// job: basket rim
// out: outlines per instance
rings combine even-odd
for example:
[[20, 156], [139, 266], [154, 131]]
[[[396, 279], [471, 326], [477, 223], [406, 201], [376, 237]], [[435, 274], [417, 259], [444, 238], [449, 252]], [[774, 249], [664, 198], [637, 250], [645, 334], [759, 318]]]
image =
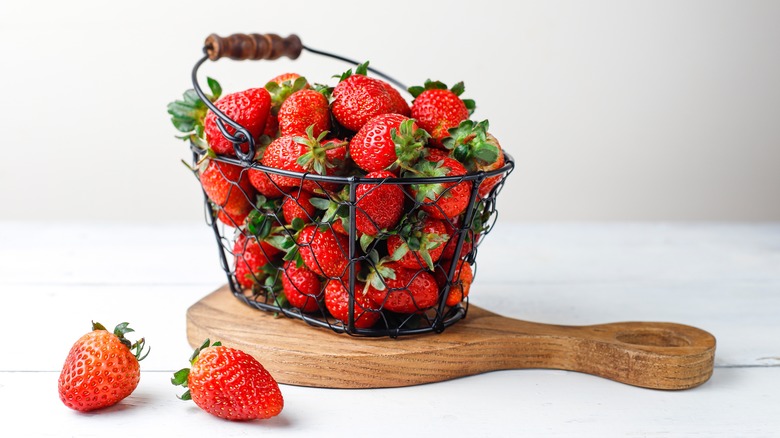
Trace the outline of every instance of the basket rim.
[[[506, 163], [501, 167], [487, 172], [483, 171], [455, 176], [421, 177], [399, 177], [377, 178], [367, 178], [363, 176], [340, 176], [322, 175], [308, 172], [304, 173], [265, 166], [256, 161], [246, 161], [239, 158], [220, 154], [215, 155], [211, 159], [245, 168], [297, 179], [342, 184], [367, 183], [387, 183], [404, 185], [409, 184], [426, 184], [471, 181], [480, 181], [491, 177], [509, 173], [514, 169], [515, 161], [510, 154], [503, 150], [502, 151]], [[196, 155], [202, 156], [207, 153], [199, 146], [190, 141], [191, 149]]]

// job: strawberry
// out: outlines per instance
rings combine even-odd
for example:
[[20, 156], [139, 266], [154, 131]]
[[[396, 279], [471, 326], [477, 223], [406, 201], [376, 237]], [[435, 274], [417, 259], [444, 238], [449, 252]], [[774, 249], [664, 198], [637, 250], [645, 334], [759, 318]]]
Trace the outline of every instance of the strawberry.
[[330, 121], [329, 103], [326, 97], [321, 93], [311, 89], [303, 89], [293, 93], [282, 103], [277, 116], [281, 135], [286, 136], [301, 136], [306, 135], [306, 128], [313, 125], [313, 135], [317, 136], [325, 131], [329, 131], [331, 126]]
[[263, 134], [268, 136], [271, 140], [277, 138], [279, 134], [279, 125], [278, 114], [282, 105], [287, 98], [296, 91], [310, 88], [306, 78], [302, 77], [296, 73], [286, 73], [277, 76], [270, 80], [264, 87], [269, 93], [271, 97], [271, 109]]
[[418, 125], [427, 131], [431, 136], [431, 144], [441, 146], [441, 141], [449, 135], [448, 130], [457, 126], [463, 121], [469, 118], [475, 107], [473, 100], [461, 100], [459, 96], [465, 89], [461, 81], [450, 89], [444, 84], [438, 81], [427, 80], [423, 86], [410, 87], [409, 91], [414, 97], [411, 110], [411, 117], [417, 120]]
[[248, 178], [252, 186], [261, 194], [267, 198], [272, 199], [283, 197], [284, 193], [277, 184], [272, 181], [268, 173], [262, 170], [250, 168], [247, 173]]
[[[248, 130], [255, 139], [263, 133], [270, 110], [271, 102], [271, 97], [267, 90], [260, 88], [255, 88], [226, 95], [215, 102], [215, 106], [228, 117]], [[217, 124], [217, 118], [215, 113], [208, 111], [204, 124], [205, 135], [209, 145], [217, 154], [235, 156], [234, 144], [223, 136]], [[229, 134], [235, 134], [235, 128], [225, 124], [225, 128]]]
[[128, 396], [134, 391], [140, 381], [140, 369], [139, 362], [148, 355], [148, 348], [144, 355], [145, 342], [143, 338], [132, 344], [125, 338], [125, 334], [133, 332], [126, 322], [117, 325], [113, 332], [109, 332], [101, 324], [92, 322], [92, 331], [84, 335], [76, 341], [70, 350], [63, 366], [58, 383], [59, 397], [65, 405], [75, 410], [85, 412], [114, 405]]
[[349, 70], [342, 75], [340, 81], [332, 91], [331, 111], [333, 115], [340, 124], [349, 130], [358, 131], [369, 120], [375, 116], [394, 112], [397, 108], [398, 104], [388, 92], [382, 81], [366, 76], [368, 62], [357, 67], [354, 74]]
[[408, 168], [416, 162], [424, 153], [427, 134], [417, 126], [413, 120], [399, 114], [383, 114], [372, 118], [366, 123], [350, 141], [350, 154], [356, 165], [367, 172], [371, 172], [399, 167]]
[[[346, 326], [349, 320], [349, 294], [347, 289], [349, 284], [348, 279], [334, 279], [328, 281], [324, 291], [326, 307], [332, 316], [340, 321]], [[355, 286], [356, 292], [354, 298], [353, 319], [355, 328], [370, 328], [379, 320], [381, 316], [376, 305], [365, 295], [360, 292], [365, 286], [356, 282]]]
[[322, 298], [323, 290], [321, 278], [315, 273], [304, 266], [297, 267], [294, 259], [285, 263], [283, 271], [281, 275], [282, 284], [285, 296], [290, 304], [304, 312], [313, 312], [319, 309], [318, 301]]
[[408, 270], [397, 263], [386, 263], [380, 262], [372, 265], [368, 278], [368, 282], [366, 286], [366, 293], [373, 302], [385, 310], [400, 313], [415, 313], [429, 308], [435, 305], [438, 299], [438, 287], [434, 278], [431, 274], [425, 271]]
[[[445, 260], [454, 258], [456, 248], [459, 236], [459, 231], [453, 228], [448, 221], [444, 221], [450, 235], [449, 241], [445, 244], [442, 252], [441, 259]], [[478, 242], [480, 235], [469, 229], [466, 233], [462, 247], [458, 258], [463, 258], [473, 251], [475, 241]], [[456, 220], [456, 224], [460, 221]]]
[[390, 84], [379, 79], [376, 80], [381, 83], [389, 96], [391, 101], [391, 112], [403, 115], [407, 117], [411, 116], [411, 110], [409, 105], [406, 101], [401, 95], [400, 92], [391, 85]]
[[263, 240], [259, 240], [254, 236], [248, 237], [243, 233], [238, 236], [234, 244], [233, 253], [235, 260], [235, 277], [239, 284], [245, 288], [252, 288], [253, 285], [260, 283], [260, 279], [264, 278], [269, 270], [273, 268], [272, 259], [275, 255], [279, 254], [280, 250]]
[[252, 356], [238, 349], [222, 346], [220, 342], [211, 343], [208, 339], [196, 349], [190, 359], [191, 369], [185, 368], [175, 373], [171, 381], [174, 385], [189, 388], [180, 398], [184, 400], [193, 400], [198, 407], [211, 414], [224, 419], [240, 421], [272, 418], [282, 411], [284, 404], [283, 397], [276, 381], [266, 369]]
[[[504, 154], [498, 141], [494, 136], [488, 133], [486, 136], [488, 142], [494, 144], [498, 151], [498, 158], [493, 163], [483, 164], [478, 163], [477, 166], [478, 171], [482, 171], [487, 172], [499, 169], [505, 165], [505, 159]], [[503, 175], [496, 175], [487, 178], [483, 181], [478, 190], [478, 195], [482, 198], [487, 197], [493, 189], [502, 179]]]
[[[425, 184], [411, 184], [409, 190], [418, 202], [422, 204], [422, 209], [434, 218], [451, 220], [465, 211], [468, 205], [472, 183], [468, 181]], [[466, 175], [466, 170], [461, 163], [451, 157], [447, 156], [442, 151], [431, 150], [430, 155], [422, 159], [415, 165], [411, 176], [430, 177], [457, 176]]]
[[291, 225], [294, 219], [302, 220], [305, 223], [312, 222], [316, 212], [316, 208], [311, 202], [312, 194], [303, 190], [299, 190], [292, 193], [284, 198], [282, 202], [282, 210], [284, 219], [288, 225]]
[[225, 210], [221, 209], [217, 213], [217, 218], [223, 223], [231, 227], [237, 228], [241, 226], [244, 222], [248, 216], [251, 211], [237, 215], [228, 214]]
[[314, 225], [308, 225], [299, 232], [296, 241], [301, 256], [306, 266], [317, 274], [331, 278], [341, 278], [346, 272], [349, 262], [348, 258], [349, 242], [346, 236], [334, 233], [330, 228], [319, 228]]
[[416, 270], [427, 268], [432, 271], [434, 270], [434, 263], [438, 261], [450, 236], [447, 232], [447, 227], [444, 221], [432, 218], [421, 212], [418, 216], [411, 215], [407, 217], [399, 232], [389, 237], [387, 241], [387, 251], [399, 265], [409, 269]]
[[269, 83], [272, 82], [279, 85], [283, 85], [286, 81], [292, 83], [297, 79], [301, 77], [301, 75], [297, 73], [291, 72], [287, 72], [289, 73], [284, 73], [276, 76], [268, 81]]
[[[469, 295], [470, 288], [474, 278], [472, 268], [470, 264], [464, 261], [459, 261], [453, 276], [453, 280], [446, 299], [446, 306], [454, 306], [461, 302]], [[444, 288], [447, 283], [447, 277], [452, 261], [448, 261], [437, 267], [434, 275], [440, 288]]]
[[[399, 185], [383, 182], [378, 185], [373, 183], [369, 184], [358, 184], [356, 188], [356, 206], [355, 225], [357, 231], [371, 236], [375, 236], [384, 230], [388, 230], [394, 227], [399, 221], [403, 212], [405, 196], [403, 190]], [[392, 172], [381, 170], [368, 173], [365, 178], [375, 178], [380, 179], [397, 177]]]
[[[470, 120], [465, 120], [457, 127], [449, 130], [449, 137], [443, 140], [443, 145], [450, 151], [452, 156], [462, 163], [469, 173], [482, 172], [489, 172], [503, 167], [505, 163], [504, 155], [498, 141], [494, 136], [487, 132], [489, 125], [487, 120], [477, 123]], [[501, 180], [502, 175], [495, 175], [484, 180], [480, 186], [478, 193], [481, 198], [486, 197]]]
[[241, 167], [211, 159], [207, 159], [200, 164], [199, 178], [202, 187], [208, 198], [227, 215], [222, 220], [229, 219], [228, 224], [241, 223], [246, 216], [252, 209], [252, 200], [255, 195], [254, 189], [249, 181], [247, 173], [243, 171]]
[[279, 124], [277, 116], [271, 113], [268, 116], [264, 130], [262, 134], [266, 136], [272, 140], [279, 136]]
[[[326, 150], [344, 147], [340, 144], [330, 144], [326, 146], [320, 143], [328, 131], [320, 133], [316, 138], [313, 134], [313, 126], [307, 129], [308, 138], [288, 136], [281, 136], [269, 144], [262, 155], [261, 165], [278, 169], [302, 173], [311, 172], [321, 175], [328, 175], [332, 173], [335, 164], [331, 162]], [[269, 178], [279, 186], [288, 188], [301, 186], [306, 190], [312, 192], [323, 189], [332, 190], [336, 188], [336, 183], [321, 183], [311, 180], [305, 180], [301, 177], [286, 176], [270, 173]]]

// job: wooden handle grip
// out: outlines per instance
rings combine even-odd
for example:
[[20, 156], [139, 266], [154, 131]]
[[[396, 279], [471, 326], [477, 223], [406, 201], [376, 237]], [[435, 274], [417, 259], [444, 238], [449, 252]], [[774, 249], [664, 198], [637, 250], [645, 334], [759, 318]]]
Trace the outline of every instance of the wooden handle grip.
[[500, 351], [491, 352], [503, 358], [504, 364], [490, 364], [489, 368], [502, 369], [538, 368], [567, 370], [582, 372], [637, 386], [658, 389], [684, 389], [697, 386], [708, 380], [713, 372], [716, 339], [709, 333], [700, 329], [682, 324], [658, 322], [625, 322], [585, 326], [564, 326], [534, 323], [504, 317], [479, 309], [468, 314], [474, 334], [473, 339], [488, 351], [499, 339], [503, 346]]
[[274, 34], [233, 34], [224, 38], [213, 33], [205, 39], [205, 46], [209, 59], [214, 61], [224, 57], [236, 60], [274, 60], [284, 56], [295, 60], [301, 53], [303, 46], [299, 36], [292, 34], [284, 38]]

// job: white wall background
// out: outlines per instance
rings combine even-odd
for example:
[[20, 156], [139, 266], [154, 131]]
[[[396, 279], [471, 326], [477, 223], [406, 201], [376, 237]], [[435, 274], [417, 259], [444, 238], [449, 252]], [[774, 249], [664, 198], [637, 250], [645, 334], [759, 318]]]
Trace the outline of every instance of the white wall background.
[[[398, 0], [377, 6], [366, 1], [298, 2], [239, 1], [27, 2], [9, 0], [0, 3], [0, 139], [0, 220], [201, 221], [200, 191], [179, 160], [188, 157], [187, 145], [175, 139], [165, 105], [190, 86], [189, 75], [206, 35], [245, 32], [297, 33], [307, 45], [366, 60], [411, 85], [429, 77], [452, 83], [463, 80], [479, 107], [474, 117], [490, 119], [493, 132], [517, 161], [517, 168], [501, 196], [502, 220], [780, 220], [780, 1], [464, 1], [430, 2]], [[347, 66], [306, 53], [298, 61], [250, 62], [219, 61], [201, 70], [219, 79], [228, 92], [262, 84], [277, 73], [294, 70], [320, 82]]]

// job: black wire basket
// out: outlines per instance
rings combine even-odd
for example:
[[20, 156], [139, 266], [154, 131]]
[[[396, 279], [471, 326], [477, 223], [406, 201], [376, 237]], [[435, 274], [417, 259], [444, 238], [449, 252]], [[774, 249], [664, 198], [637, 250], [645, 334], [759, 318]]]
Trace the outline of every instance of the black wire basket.
[[[357, 336], [390, 337], [441, 332], [466, 316], [468, 308], [468, 288], [476, 272], [476, 258], [479, 245], [494, 226], [497, 217], [496, 198], [514, 167], [514, 158], [502, 151], [504, 165], [494, 170], [457, 176], [368, 178], [362, 175], [334, 176], [296, 172], [264, 166], [254, 159], [258, 141], [247, 129], [228, 117], [211, 102], [199, 85], [197, 73], [203, 63], [226, 57], [237, 60], [290, 58], [295, 60], [303, 50], [356, 65], [356, 61], [304, 46], [295, 34], [285, 38], [270, 34], [239, 34], [224, 38], [213, 35], [206, 40], [203, 57], [195, 65], [192, 72], [194, 90], [207, 108], [217, 116], [216, 123], [224, 137], [233, 143], [236, 156], [216, 155], [209, 158], [222, 165], [215, 167], [230, 184], [230, 196], [244, 197], [253, 207], [244, 219], [228, 214], [204, 193], [206, 221], [215, 234], [221, 266], [233, 294], [244, 303], [257, 309], [300, 320], [312, 326]], [[439, 257], [432, 263], [417, 256], [420, 268], [401, 275], [383, 276], [379, 254], [388, 254], [388, 240], [396, 232], [382, 229], [365, 210], [366, 201], [377, 202], [387, 190], [404, 193], [403, 223], [418, 223], [434, 209], [442, 210], [436, 203], [420, 202], [409, 189], [424, 184], [445, 184], [444, 196], [451, 190], [468, 190], [468, 205], [462, 213], [454, 217], [439, 214], [446, 226], [448, 239], [438, 245]], [[336, 270], [325, 268], [315, 253], [313, 244], [318, 238], [336, 241], [343, 261]], [[374, 272], [384, 289], [380, 300], [368, 293], [363, 279], [367, 270]], [[271, 192], [279, 192], [269, 197], [260, 195], [243, 181], [251, 177], [265, 179]], [[408, 290], [416, 282], [436, 289], [432, 299], [417, 300]], [[366, 238], [358, 229], [359, 220], [376, 228], [376, 235]], [[193, 167], [203, 159], [204, 150], [191, 143]], [[296, 188], [276, 184], [281, 176], [297, 180]], [[370, 67], [371, 72], [404, 89], [402, 83]], [[248, 268], [257, 257], [265, 261], [262, 271], [255, 272]], [[312, 208], [311, 197], [317, 198], [319, 205], [330, 205], [328, 209]], [[308, 268], [302, 275], [297, 268], [302, 258]], [[278, 248], [283, 245], [292, 246], [285, 257]], [[340, 319], [334, 316], [334, 307], [341, 307]], [[265, 244], [275, 238], [278, 245]], [[289, 220], [290, 210], [297, 219]]]

